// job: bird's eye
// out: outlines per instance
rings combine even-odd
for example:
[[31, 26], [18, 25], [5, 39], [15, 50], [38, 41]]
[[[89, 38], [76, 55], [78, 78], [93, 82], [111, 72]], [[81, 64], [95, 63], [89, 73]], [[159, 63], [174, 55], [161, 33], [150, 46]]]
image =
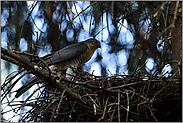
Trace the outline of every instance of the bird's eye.
[[96, 45], [98, 43], [94, 41], [93, 40], [93, 45]]

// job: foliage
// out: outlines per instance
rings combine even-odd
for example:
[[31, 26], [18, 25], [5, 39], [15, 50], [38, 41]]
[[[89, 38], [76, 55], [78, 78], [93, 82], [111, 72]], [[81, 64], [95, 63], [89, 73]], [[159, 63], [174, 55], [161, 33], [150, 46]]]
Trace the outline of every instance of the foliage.
[[[2, 91], [2, 100], [8, 100], [6, 104], [10, 106], [15, 115], [21, 115], [20, 121], [181, 121], [181, 115], [174, 115], [181, 112], [181, 103], [178, 99], [182, 97], [180, 89], [181, 81], [180, 75], [178, 68], [166, 78], [163, 74], [163, 69], [165, 65], [177, 64], [179, 59], [173, 59], [173, 50], [171, 44], [173, 37], [182, 34], [182, 27], [176, 28], [178, 33], [172, 33], [171, 30], [175, 27], [177, 23], [182, 23], [182, 14], [180, 9], [182, 8], [182, 2], [158, 2], [135, 2], [131, 1], [125, 2], [111, 1], [103, 2], [85, 1], [81, 2], [75, 1], [65, 2], [67, 1], [45, 2], [41, 1], [33, 2], [28, 8], [26, 2], [15, 2], [1, 1], [1, 23], [2, 47], [11, 50], [16, 50], [16, 54], [23, 56], [33, 63], [32, 58], [40, 58], [37, 56], [43, 49], [49, 52], [53, 52], [70, 44], [84, 40], [89, 37], [99, 38], [103, 47], [101, 52], [97, 52], [97, 56], [95, 62], [97, 62], [101, 68], [101, 76], [96, 76], [82, 71], [78, 71], [74, 81], [60, 80], [62, 84], [66, 86], [87, 101], [98, 107], [95, 115], [95, 108], [86, 107], [67, 95], [64, 90], [61, 91], [51, 86], [40, 85], [35, 99], [31, 99], [23, 100], [26, 102], [16, 101], [20, 104], [13, 104], [9, 99], [12, 95], [12, 88], [25, 76], [30, 73], [36, 74], [16, 60], [1, 53], [1, 56], [4, 60], [7, 69], [9, 74], [13, 65], [11, 63], [18, 65], [18, 72], [14, 71], [6, 79], [1, 85]], [[119, 59], [124, 59], [116, 56], [123, 50], [127, 55], [127, 61], [125, 65], [121, 65]], [[146, 60], [151, 57], [154, 61], [153, 69], [148, 70], [146, 66]], [[111, 74], [109, 66], [104, 60], [108, 56], [108, 60], [114, 62], [109, 64], [114, 66], [115, 72]], [[3, 118], [3, 115], [7, 113], [2, 108], [1, 113], [2, 121], [12, 121]], [[31, 106], [30, 110], [23, 112], [25, 106]], [[22, 46], [24, 40], [28, 47]], [[42, 24], [42, 26], [36, 24], [39, 20]], [[167, 109], [167, 105], [176, 105]], [[121, 29], [126, 29], [125, 34]], [[16, 111], [20, 111], [21, 108], [21, 113]]]

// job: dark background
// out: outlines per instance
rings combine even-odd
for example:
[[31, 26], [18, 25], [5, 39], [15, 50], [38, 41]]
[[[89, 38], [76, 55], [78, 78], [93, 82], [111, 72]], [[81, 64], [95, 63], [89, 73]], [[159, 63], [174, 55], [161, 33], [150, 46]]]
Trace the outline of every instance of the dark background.
[[[142, 74], [152, 74], [161, 65], [171, 60], [180, 60], [181, 56], [182, 48], [182, 2], [179, 2], [178, 8], [176, 8], [176, 2], [135, 2], [131, 1], [125, 2], [110, 2], [112, 1], [102, 2], [84, 1], [80, 2], [76, 1], [70, 2], [41, 2], [43, 1], [29, 3], [20, 1], [15, 2], [1, 1], [1, 47], [12, 50], [17, 50], [23, 52], [29, 52], [31, 45], [36, 44], [42, 47], [37, 50], [36, 55], [43, 56], [47, 54], [58, 50], [68, 45], [85, 40], [92, 37], [100, 41], [102, 48], [97, 50], [91, 60], [80, 68], [81, 69], [99, 76], [108, 76], [116, 74], [129, 74], [134, 70], [139, 58], [141, 58], [138, 67], [143, 66], [141, 70]], [[2, 83], [7, 75], [16, 70], [21, 70], [22, 68], [5, 61], [1, 59], [1, 81]], [[160, 70], [159, 75], [161, 76], [168, 72], [165, 76], [172, 75], [173, 71], [177, 69], [174, 64], [168, 64], [165, 68]], [[173, 23], [175, 11], [176, 9], [177, 11], [176, 19], [174, 24], [176, 28], [167, 28]], [[26, 76], [22, 79], [20, 84], [26, 82], [31, 76]], [[149, 61], [148, 65], [145, 63]]]

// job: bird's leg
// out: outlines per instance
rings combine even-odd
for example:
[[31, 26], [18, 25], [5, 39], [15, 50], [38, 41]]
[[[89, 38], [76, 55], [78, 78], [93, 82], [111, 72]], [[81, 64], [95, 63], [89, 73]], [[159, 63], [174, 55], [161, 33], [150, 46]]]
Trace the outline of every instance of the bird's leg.
[[[66, 78], [70, 79], [70, 80], [74, 80], [74, 76], [76, 75], [76, 73], [75, 74], [73, 70], [75, 68], [71, 66], [71, 67], [67, 68], [67, 70], [66, 70]], [[72, 67], [72, 68], [71, 68]]]

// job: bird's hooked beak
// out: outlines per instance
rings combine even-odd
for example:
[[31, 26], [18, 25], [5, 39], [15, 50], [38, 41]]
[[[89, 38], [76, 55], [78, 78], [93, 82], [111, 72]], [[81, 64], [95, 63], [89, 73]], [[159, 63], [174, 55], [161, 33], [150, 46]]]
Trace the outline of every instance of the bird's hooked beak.
[[101, 43], [99, 41], [98, 46], [100, 49], [101, 47]]

